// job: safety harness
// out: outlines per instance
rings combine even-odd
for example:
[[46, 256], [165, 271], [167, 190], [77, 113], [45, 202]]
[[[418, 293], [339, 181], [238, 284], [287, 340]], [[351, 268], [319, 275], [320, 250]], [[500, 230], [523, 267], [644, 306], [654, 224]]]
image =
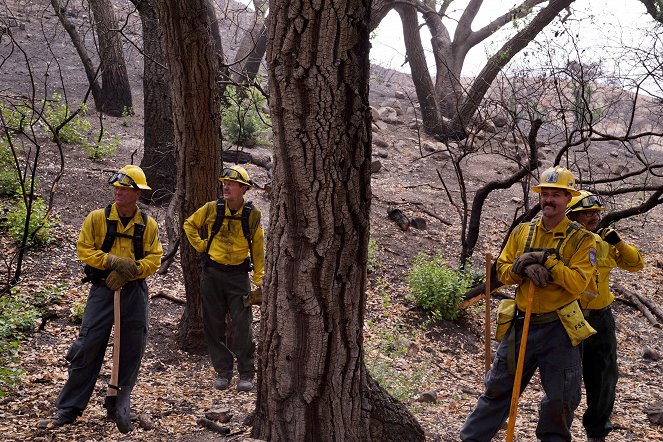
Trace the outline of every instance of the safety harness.
[[[548, 255], [554, 255], [561, 261], [561, 256], [559, 252], [564, 243], [577, 231], [581, 229], [582, 225], [575, 221], [571, 221], [566, 231], [565, 236], [560, 239], [554, 248], [532, 248], [531, 243], [538, 219], [530, 220], [528, 235], [523, 253], [538, 251], [544, 251]], [[515, 313], [508, 331], [507, 332], [507, 366], [509, 374], [515, 374], [516, 366], [516, 348], [515, 341], [516, 335], [514, 326], [517, 320], [524, 320], [524, 313], [516, 308]], [[530, 324], [545, 324], [560, 320], [557, 311], [547, 313], [539, 314], [532, 314]]]
[[[248, 244], [249, 252], [248, 271], [253, 271], [253, 264], [252, 235], [250, 230], [249, 219], [251, 212], [254, 208], [253, 202], [249, 201], [245, 203], [241, 215], [237, 216], [238, 215], [225, 216], [225, 201], [223, 196], [216, 201], [216, 218], [214, 222], [208, 239], [204, 262], [208, 264], [215, 265], [214, 261], [209, 258], [209, 252], [212, 240], [216, 234], [220, 231], [224, 219], [235, 220], [240, 220], [243, 234]], [[217, 266], [220, 266], [224, 268], [244, 266], [244, 263], [237, 266], [226, 266], [216, 263]]]
[[[133, 246], [134, 258], [137, 261], [143, 258], [144, 254], [143, 243], [144, 234], [147, 221], [147, 215], [139, 210], [143, 223], [134, 223], [134, 235], [128, 235], [117, 231], [118, 221], [109, 219], [112, 205], [109, 204], [104, 211], [106, 222], [106, 232], [104, 240], [100, 249], [105, 253], [109, 253], [117, 237], [127, 238], [132, 239]], [[89, 282], [96, 283], [105, 278], [110, 272], [110, 270], [104, 270], [96, 268], [86, 264], [84, 268], [85, 278], [82, 279], [82, 282]]]

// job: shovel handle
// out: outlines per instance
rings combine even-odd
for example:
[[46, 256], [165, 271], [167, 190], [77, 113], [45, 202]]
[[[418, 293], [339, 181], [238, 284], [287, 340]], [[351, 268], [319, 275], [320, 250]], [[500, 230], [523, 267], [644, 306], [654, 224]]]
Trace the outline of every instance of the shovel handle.
[[506, 442], [513, 442], [515, 430], [515, 424], [517, 412], [524, 363], [524, 359], [527, 342], [532, 307], [535, 290], [535, 286], [533, 282], [529, 280], [529, 286], [526, 309], [518, 358], [512, 393], [506, 438]]
[[114, 326], [113, 357], [113, 362], [110, 383], [107, 392], [107, 396], [117, 396], [118, 390], [119, 367], [120, 357], [120, 289], [114, 291]]
[[486, 254], [486, 262], [485, 293], [485, 316], [484, 339], [485, 346], [484, 350], [485, 373], [489, 372], [491, 365], [491, 347], [490, 343], [491, 335], [491, 307], [490, 300], [491, 288], [490, 290], [491, 282], [491, 275], [492, 255], [489, 253]]

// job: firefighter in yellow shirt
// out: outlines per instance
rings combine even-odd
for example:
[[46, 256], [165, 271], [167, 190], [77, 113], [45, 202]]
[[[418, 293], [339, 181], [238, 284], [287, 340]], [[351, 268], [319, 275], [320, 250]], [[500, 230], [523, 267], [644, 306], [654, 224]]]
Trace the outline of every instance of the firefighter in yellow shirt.
[[[261, 214], [260, 210], [244, 200], [244, 194], [254, 185], [244, 167], [236, 166], [224, 168], [219, 178], [223, 185], [223, 199], [206, 203], [185, 221], [184, 230], [189, 241], [196, 251], [202, 254], [203, 267], [200, 278], [204, 332], [211, 361], [217, 373], [214, 385], [217, 389], [227, 389], [233, 376], [234, 357], [236, 357], [239, 380], [236, 387], [238, 391], [249, 391], [253, 388], [255, 348], [252, 336], [252, 312], [250, 304], [246, 301], [251, 291], [249, 272], [253, 269], [253, 281], [260, 294], [264, 270], [264, 231], [260, 224]], [[226, 344], [226, 313], [232, 317], [232, 345], [230, 349]], [[206, 229], [208, 239], [203, 240], [199, 233], [202, 228]]]
[[501, 340], [494, 362], [485, 380], [485, 391], [460, 431], [461, 441], [486, 442], [493, 438], [508, 416], [514, 381], [515, 363], [522, 333], [524, 312], [527, 306], [527, 294], [530, 283], [537, 286], [533, 303], [521, 389], [525, 388], [538, 367], [545, 396], [541, 399], [536, 437], [545, 441], [570, 441], [573, 415], [580, 401], [581, 391], [581, 363], [578, 339], [561, 319], [569, 312], [583, 320], [578, 301], [580, 294], [587, 286], [595, 269], [596, 259], [595, 240], [591, 234], [565, 216], [565, 210], [572, 197], [580, 193], [574, 188], [575, 180], [571, 172], [564, 168], [558, 166], [545, 170], [541, 175], [540, 183], [532, 188], [539, 193], [542, 216], [529, 223], [521, 224], [514, 229], [497, 261], [497, 270], [500, 281], [507, 285], [517, 284], [516, 295], [517, 312], [507, 339]]
[[130, 419], [130, 393], [136, 382], [141, 361], [146, 346], [148, 323], [148, 303], [146, 278], [155, 273], [159, 266], [163, 251], [158, 235], [158, 226], [155, 220], [142, 212], [136, 204], [142, 190], [151, 190], [140, 166], [127, 165], [111, 176], [107, 183], [113, 185], [115, 202], [104, 209], [95, 210], [89, 213], [84, 221], [77, 243], [78, 258], [85, 263], [86, 277], [83, 281], [92, 283], [84, 312], [79, 335], [66, 354], [66, 358], [69, 363], [69, 376], [56, 401], [57, 412], [54, 417], [41, 421], [39, 427], [50, 428], [73, 423], [86, 407], [92, 394], [100, 371], [114, 319], [114, 290], [121, 290], [120, 360], [117, 396], [107, 396], [104, 404], [110, 419], [115, 421], [119, 430], [124, 434], [132, 430]]
[[598, 333], [583, 342], [583, 378], [586, 392], [587, 408], [583, 416], [583, 424], [589, 441], [602, 442], [613, 428], [610, 418], [615, 400], [615, 393], [618, 376], [617, 357], [617, 347], [614, 318], [610, 307], [615, 298], [609, 288], [610, 271], [617, 267], [633, 272], [640, 270], [644, 267], [644, 261], [637, 248], [623, 240], [613, 228], [597, 229], [600, 219], [600, 212], [605, 209], [605, 202], [602, 196], [581, 190], [581, 194], [573, 198], [567, 207], [567, 216], [583, 225], [587, 230], [594, 232], [597, 245], [597, 263], [596, 274], [585, 291], [581, 295], [581, 304], [588, 322]]

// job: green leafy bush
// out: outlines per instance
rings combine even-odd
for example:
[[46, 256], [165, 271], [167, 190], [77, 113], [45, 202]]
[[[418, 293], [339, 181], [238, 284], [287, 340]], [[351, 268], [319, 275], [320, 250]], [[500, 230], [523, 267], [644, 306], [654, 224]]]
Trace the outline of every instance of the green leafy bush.
[[230, 142], [237, 145], [243, 145], [250, 141], [256, 143], [260, 142], [262, 138], [269, 130], [271, 123], [268, 114], [262, 111], [265, 107], [266, 99], [258, 89], [254, 87], [240, 90], [233, 86], [226, 87], [224, 98], [226, 105], [222, 105], [221, 111], [222, 117], [222, 129], [224, 138]]
[[380, 263], [378, 257], [380, 251], [380, 247], [376, 240], [370, 237], [368, 244], [368, 251], [367, 270], [370, 274], [374, 272], [379, 268]]
[[[30, 217], [27, 246], [47, 244], [52, 241], [52, 232], [58, 220], [56, 217], [46, 218], [46, 203], [40, 198], [34, 198], [32, 206], [32, 213]], [[2, 222], [2, 226], [6, 228], [10, 237], [19, 243], [23, 237], [26, 217], [27, 213], [26, 206], [22, 198], [17, 200], [19, 201], [10, 208], [7, 208], [6, 219]]]
[[[90, 122], [83, 118], [87, 113], [89, 107], [83, 102], [80, 106], [80, 113], [59, 130], [59, 137], [62, 142], [72, 144], [82, 144], [87, 141], [87, 136], [92, 127]], [[52, 99], [44, 102], [44, 118], [49, 124], [45, 126], [53, 139], [55, 135], [53, 130], [73, 114], [73, 111], [63, 102], [60, 94], [54, 93]]]
[[39, 311], [14, 287], [9, 293], [0, 298], [0, 397], [5, 397], [18, 380], [22, 372], [19, 365], [18, 350], [21, 341], [25, 339], [25, 334], [33, 330], [39, 315]]
[[89, 159], [96, 162], [101, 161], [115, 153], [118, 149], [120, 145], [120, 138], [117, 136], [105, 136], [100, 140], [96, 141], [93, 143], [83, 142], [83, 149]]
[[16, 170], [12, 153], [9, 144], [5, 138], [0, 138], [0, 195], [11, 195], [17, 193], [20, 188], [19, 176]]
[[455, 270], [449, 267], [440, 255], [431, 258], [424, 254], [418, 254], [415, 258], [407, 278], [409, 285], [411, 298], [417, 305], [430, 313], [436, 319], [454, 320], [458, 317], [460, 312], [458, 307], [463, 295], [473, 285], [473, 277], [470, 269], [460, 270]]
[[86, 301], [84, 301], [74, 303], [70, 310], [70, 318], [73, 324], [81, 324], [84, 312], [86, 305]]

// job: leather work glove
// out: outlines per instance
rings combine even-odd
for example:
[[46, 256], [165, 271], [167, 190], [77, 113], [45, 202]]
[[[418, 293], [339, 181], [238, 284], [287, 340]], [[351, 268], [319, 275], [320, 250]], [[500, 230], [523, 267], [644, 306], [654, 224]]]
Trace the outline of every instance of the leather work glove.
[[602, 239], [612, 245], [616, 245], [618, 243], [622, 241], [618, 233], [612, 228], [604, 228], [599, 230], [599, 232], [598, 232]]
[[545, 251], [536, 251], [534, 252], [527, 252], [523, 253], [517, 257], [514, 261], [512, 265], [512, 271], [518, 275], [525, 276], [525, 269], [529, 266], [533, 264], [543, 264], [547, 258]]
[[118, 290], [129, 280], [125, 277], [117, 270], [113, 270], [105, 279], [106, 285], [109, 289], [113, 291]]
[[263, 288], [259, 287], [254, 290], [253, 290], [247, 295], [243, 297], [243, 302], [245, 307], [248, 307], [252, 305], [260, 305], [262, 302], [262, 289]]
[[548, 283], [552, 281], [552, 276], [549, 270], [544, 266], [540, 264], [536, 263], [532, 264], [525, 268], [524, 272], [526, 277], [530, 279], [537, 287], [546, 287]]
[[115, 255], [107, 254], [106, 268], [110, 270], [115, 270], [128, 280], [134, 278], [138, 273], [138, 268], [134, 260], [130, 258], [124, 257], [119, 257]]

